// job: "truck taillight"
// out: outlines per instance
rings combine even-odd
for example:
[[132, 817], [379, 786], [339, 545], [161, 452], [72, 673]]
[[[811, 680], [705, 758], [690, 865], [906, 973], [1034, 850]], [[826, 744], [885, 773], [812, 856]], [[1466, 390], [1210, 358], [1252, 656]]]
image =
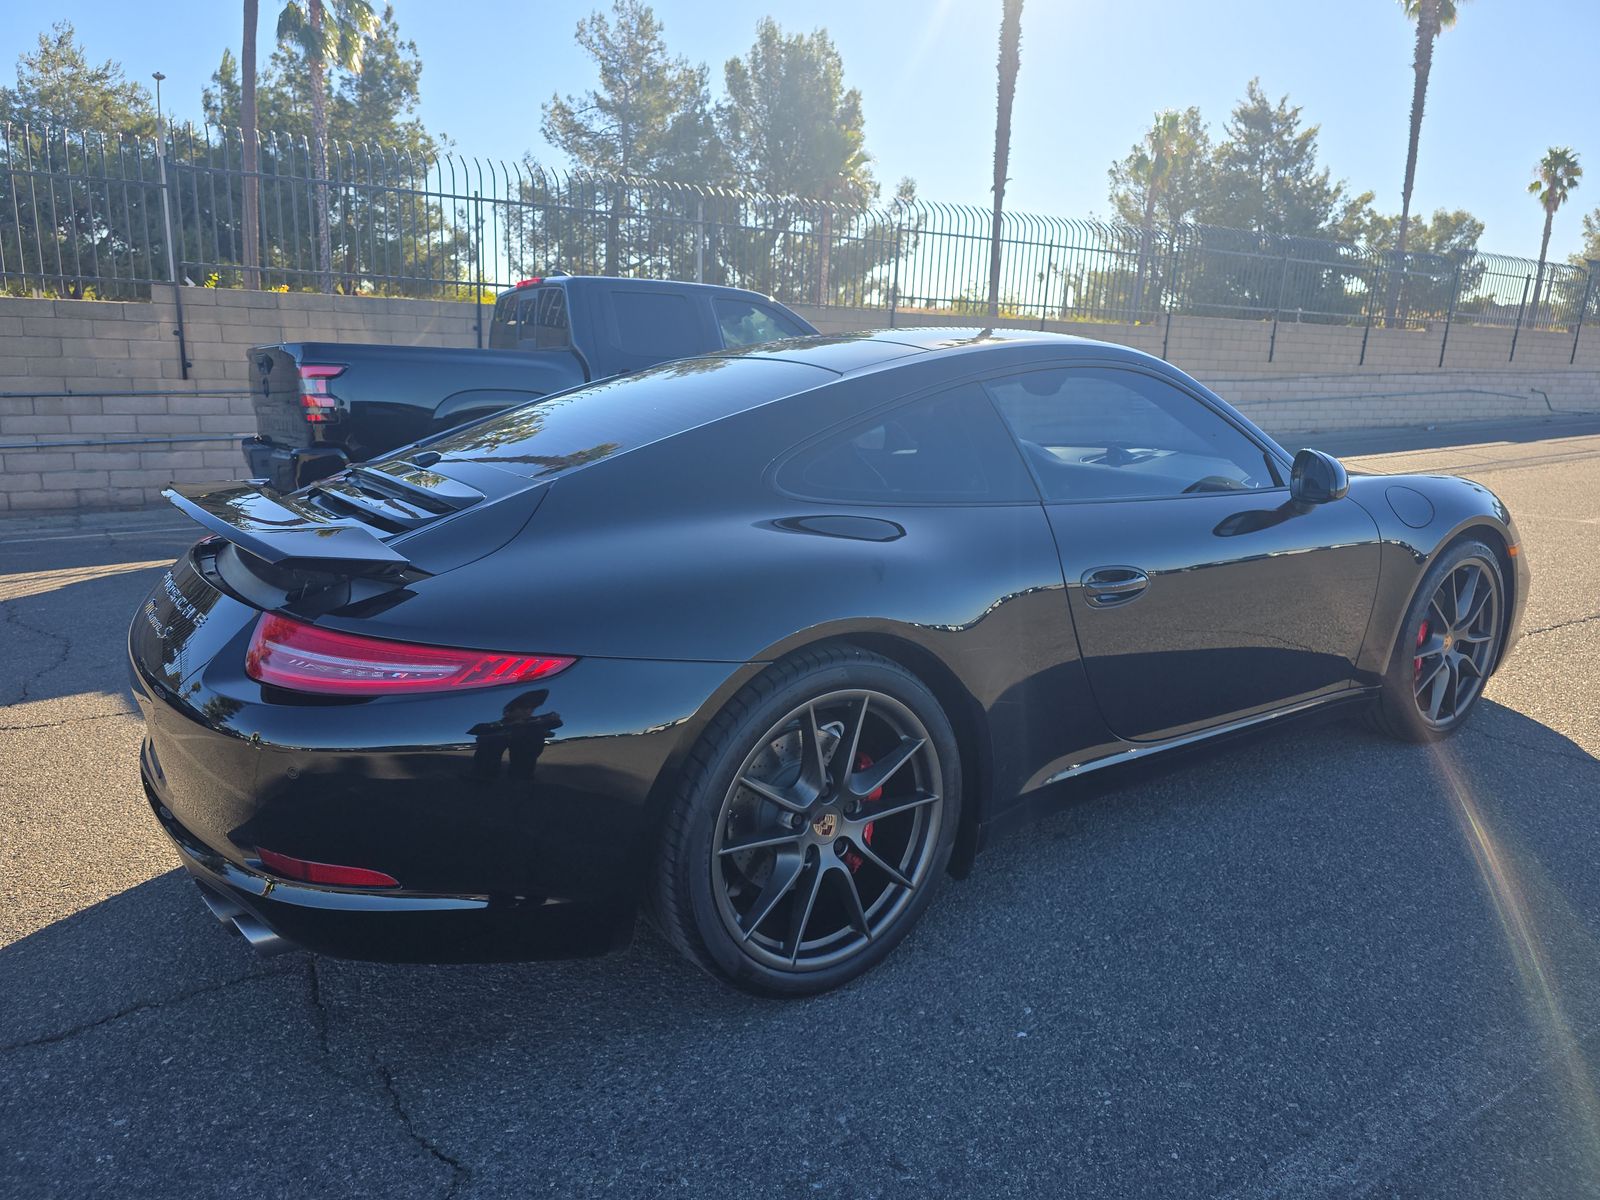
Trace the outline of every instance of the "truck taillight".
[[340, 376], [346, 368], [338, 365], [301, 365], [299, 369], [300, 387], [300, 403], [304, 419], [309, 423], [325, 423], [332, 417], [336, 409], [336, 401], [329, 389], [329, 380]]
[[246, 657], [246, 674], [261, 682], [300, 692], [346, 696], [447, 691], [528, 682], [554, 675], [572, 665], [575, 659], [565, 656], [496, 652], [422, 645], [356, 635], [327, 629], [269, 612], [259, 618]]

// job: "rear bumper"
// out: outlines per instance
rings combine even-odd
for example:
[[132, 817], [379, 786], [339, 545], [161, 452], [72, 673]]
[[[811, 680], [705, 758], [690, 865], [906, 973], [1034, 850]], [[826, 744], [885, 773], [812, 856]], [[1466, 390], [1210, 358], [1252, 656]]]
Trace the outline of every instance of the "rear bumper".
[[[586, 956], [627, 943], [652, 866], [655, 825], [665, 791], [713, 696], [738, 685], [751, 669], [728, 664], [587, 659], [536, 688], [493, 688], [367, 701], [298, 696], [257, 683], [244, 672], [244, 656], [257, 611], [222, 593], [194, 586], [183, 619], [158, 605], [169, 577], [135, 617], [130, 633], [131, 683], [147, 728], [139, 767], [151, 807], [191, 874], [217, 897], [289, 941], [335, 956], [386, 961], [497, 961]], [[261, 865], [260, 847], [311, 862], [369, 868], [401, 881], [396, 888], [328, 888], [278, 876]]]
[[276, 491], [289, 492], [342, 470], [351, 460], [342, 448], [323, 446], [288, 448], [276, 445], [258, 436], [241, 439], [241, 449], [247, 464], [248, 478], [266, 480]]
[[634, 922], [593, 906], [559, 901], [472, 895], [404, 894], [313, 887], [275, 878], [232, 862], [211, 850], [180, 823], [158, 796], [146, 770], [144, 784], [153, 812], [215, 917], [238, 930], [264, 955], [299, 948], [342, 958], [386, 962], [457, 963], [579, 958], [599, 955], [627, 944]]

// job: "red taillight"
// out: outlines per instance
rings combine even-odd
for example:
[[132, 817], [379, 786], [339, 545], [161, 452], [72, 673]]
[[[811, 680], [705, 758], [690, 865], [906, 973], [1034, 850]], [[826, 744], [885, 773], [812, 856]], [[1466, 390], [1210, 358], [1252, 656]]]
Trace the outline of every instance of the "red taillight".
[[298, 368], [300, 381], [300, 402], [305, 420], [309, 423], [326, 423], [336, 411], [336, 401], [329, 391], [328, 381], [341, 375], [346, 368], [338, 365], [302, 365]]
[[543, 277], [532, 277], [524, 279], [518, 281], [514, 286], [518, 289], [530, 287], [543, 283]]
[[444, 691], [530, 682], [559, 673], [575, 661], [572, 657], [498, 652], [430, 646], [348, 634], [318, 627], [273, 613], [264, 613], [257, 623], [246, 657], [246, 673], [260, 682], [302, 692], [337, 695], [377, 695]]
[[398, 880], [383, 872], [364, 868], [308, 861], [257, 846], [256, 853], [262, 865], [278, 876], [322, 885], [352, 887], [399, 887]]

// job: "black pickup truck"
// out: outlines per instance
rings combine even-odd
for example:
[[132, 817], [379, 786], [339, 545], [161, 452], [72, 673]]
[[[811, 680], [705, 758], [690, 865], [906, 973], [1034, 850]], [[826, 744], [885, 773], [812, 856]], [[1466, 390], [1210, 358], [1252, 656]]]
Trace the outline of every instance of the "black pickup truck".
[[713, 350], [817, 333], [814, 327], [783, 305], [756, 293], [719, 286], [601, 277], [555, 276], [525, 280], [497, 296], [487, 349], [295, 341], [250, 349], [257, 434], [242, 443], [250, 474], [285, 492], [331, 474], [343, 467], [443, 430], [590, 381]]

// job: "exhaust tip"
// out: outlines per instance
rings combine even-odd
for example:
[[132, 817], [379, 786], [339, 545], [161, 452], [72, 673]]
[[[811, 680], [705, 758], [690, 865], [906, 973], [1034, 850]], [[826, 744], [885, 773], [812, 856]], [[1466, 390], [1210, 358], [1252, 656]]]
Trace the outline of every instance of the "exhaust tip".
[[219, 922], [241, 935], [260, 956], [269, 957], [294, 949], [294, 944], [276, 933], [235, 901], [196, 880], [198, 889], [207, 908]]
[[261, 957], [271, 957], [288, 951], [294, 948], [291, 942], [276, 933], [254, 916], [241, 911], [238, 915], [232, 917], [232, 925]]

